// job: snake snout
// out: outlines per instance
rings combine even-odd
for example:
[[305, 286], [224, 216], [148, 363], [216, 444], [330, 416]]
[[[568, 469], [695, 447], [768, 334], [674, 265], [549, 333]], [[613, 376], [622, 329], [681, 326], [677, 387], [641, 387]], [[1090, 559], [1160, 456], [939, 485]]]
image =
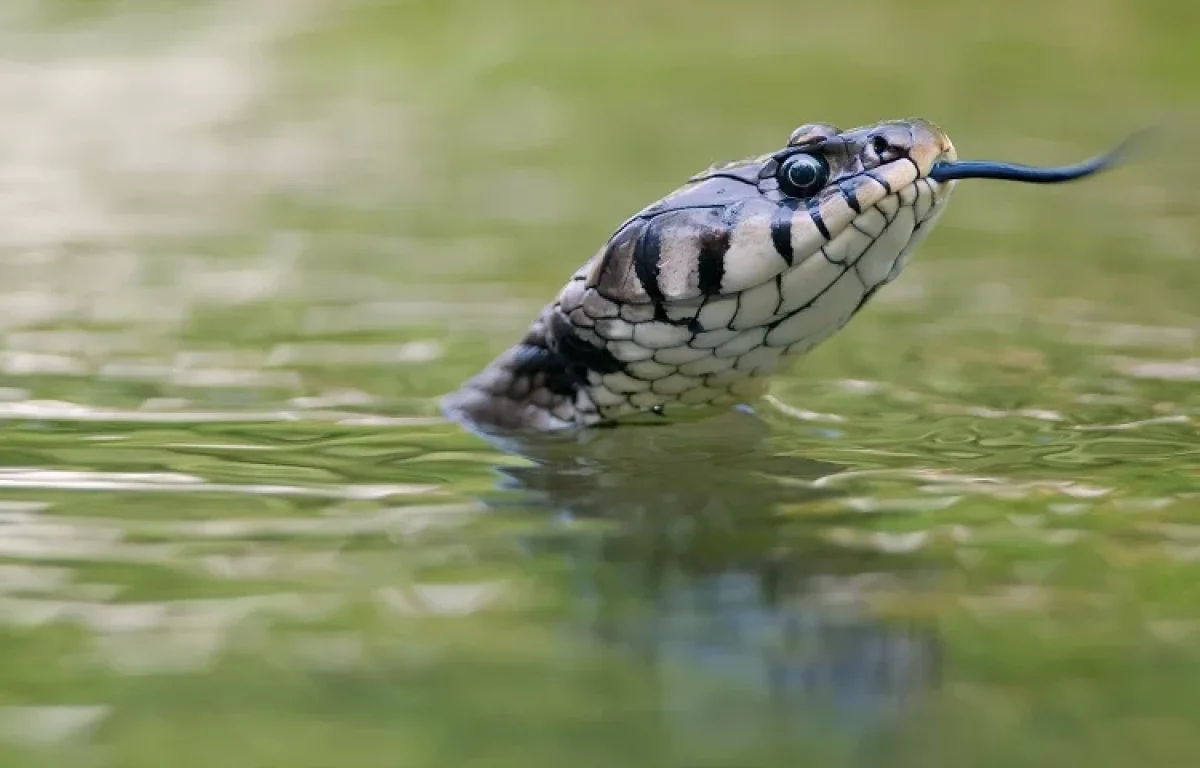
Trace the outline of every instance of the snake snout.
[[945, 132], [934, 124], [926, 120], [916, 118], [905, 120], [888, 121], [848, 131], [842, 136], [847, 145], [856, 149], [862, 168], [871, 169], [901, 160], [907, 160], [916, 168], [918, 177], [927, 177], [937, 163], [957, 160], [957, 155], [953, 144]]

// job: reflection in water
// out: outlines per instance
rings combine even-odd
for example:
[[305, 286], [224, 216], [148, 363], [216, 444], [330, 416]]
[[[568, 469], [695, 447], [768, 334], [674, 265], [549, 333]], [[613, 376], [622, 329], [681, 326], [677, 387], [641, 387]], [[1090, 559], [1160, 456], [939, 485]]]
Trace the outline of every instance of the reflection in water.
[[643, 659], [654, 671], [661, 695], [660, 705], [687, 749], [770, 743], [773, 733], [794, 735], [831, 716], [857, 735], [883, 725], [909, 701], [938, 683], [939, 638], [928, 628], [873, 618], [864, 600], [864, 588], [891, 578], [914, 579], [880, 554], [851, 552], [822, 542], [815, 531], [843, 512], [823, 502], [838, 492], [814, 487], [812, 481], [840, 471], [839, 466], [773, 451], [771, 428], [754, 415], [736, 412], [715, 419], [662, 427], [646, 426], [597, 431], [578, 438], [538, 438], [532, 442], [494, 441], [532, 461], [532, 465], [500, 468], [502, 495], [493, 504], [519, 504], [543, 517], [548, 509], [565, 524], [555, 533], [536, 537], [538, 554], [562, 556], [573, 579], [570, 631]]

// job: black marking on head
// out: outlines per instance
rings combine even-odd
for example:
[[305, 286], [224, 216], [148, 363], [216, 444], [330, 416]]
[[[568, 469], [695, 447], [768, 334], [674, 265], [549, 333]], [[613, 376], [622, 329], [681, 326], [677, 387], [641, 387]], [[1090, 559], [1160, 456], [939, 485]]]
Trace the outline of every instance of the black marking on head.
[[699, 235], [699, 250], [697, 258], [698, 288], [702, 295], [707, 296], [720, 294], [725, 268], [725, 256], [729, 248], [731, 236], [730, 229], [723, 227], [707, 227]]
[[925, 175], [920, 166], [911, 156], [905, 155], [904, 159], [908, 160], [913, 166], [915, 170], [917, 179], [921, 178]]
[[654, 321], [673, 326], [684, 326], [689, 327], [695, 319], [694, 317], [686, 317], [678, 319], [672, 318], [667, 312], [666, 307], [662, 302], [654, 305], [655, 310]]
[[810, 217], [821, 234], [827, 240], [832, 240], [831, 235], [824, 222], [820, 212], [819, 203], [816, 198], [810, 198], [807, 202], [807, 211]]
[[585, 286], [596, 290], [601, 296], [614, 301], [627, 301], [629, 292], [635, 288], [631, 283], [629, 272], [633, 269], [633, 253], [647, 224], [645, 220], [634, 217], [626, 222], [613, 234], [605, 245], [599, 261], [591, 271]]
[[723, 203], [715, 204], [700, 204], [684, 205], [668, 207], [661, 201], [652, 205], [630, 218], [625, 224], [637, 220], [647, 221], [665, 213], [670, 213], [679, 211], [698, 210], [719, 210], [727, 208], [727, 204]]
[[773, 215], [770, 227], [773, 246], [789, 267], [793, 265], [794, 259], [794, 254], [791, 241], [791, 232], [792, 218], [798, 205], [797, 201], [789, 200], [778, 205]]
[[689, 332], [694, 335], [703, 332], [705, 329], [699, 318], [701, 313], [707, 304], [709, 296], [703, 296], [699, 306], [696, 311], [695, 315], [687, 319], [686, 326]]
[[886, 179], [882, 178], [871, 172], [866, 172], [864, 175], [872, 179], [878, 183], [884, 188], [886, 193], [890, 195], [893, 194], [893, 189]]
[[786, 315], [770, 323], [766, 326], [768, 333], [798, 313], [808, 310], [836, 284], [843, 278], [850, 267], [845, 267], [839, 275], [806, 303], [804, 305], [793, 310]]
[[722, 169], [709, 173], [701, 173], [691, 178], [688, 183], [695, 183], [719, 178], [732, 180], [746, 185], [755, 186], [759, 179], [760, 170], [753, 165], [747, 165], [743, 167], [741, 174]]
[[861, 206], [856, 196], [856, 185], [852, 185], [848, 189], [845, 181], [839, 181], [836, 186], [850, 208], [857, 214], [861, 214], [862, 210]]
[[585, 380], [563, 362], [563, 358], [556, 352], [546, 347], [520, 343], [515, 349], [512, 373], [514, 377], [530, 377], [541, 376], [541, 384], [557, 396], [573, 397]]
[[633, 257], [635, 272], [644, 290], [656, 305], [661, 304], [665, 298], [658, 283], [661, 253], [661, 233], [657, 222], [651, 219], [644, 228], [636, 245]]
[[881, 283], [877, 284], [866, 291], [853, 311], [851, 312], [850, 317], [852, 318], [875, 296], [885, 283]]
[[552, 312], [549, 317], [548, 328], [551, 346], [561, 359], [570, 367], [572, 374], [581, 381], [585, 381], [590, 370], [602, 374], [622, 372], [625, 368], [624, 364], [605, 348], [596, 346], [584, 340], [566, 318], [560, 312]]

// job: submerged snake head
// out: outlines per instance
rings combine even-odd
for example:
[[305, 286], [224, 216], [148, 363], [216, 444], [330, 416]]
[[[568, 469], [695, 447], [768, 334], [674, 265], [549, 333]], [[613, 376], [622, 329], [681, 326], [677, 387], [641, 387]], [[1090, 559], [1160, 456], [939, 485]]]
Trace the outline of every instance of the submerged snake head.
[[591, 260], [581, 267], [518, 343], [443, 402], [448, 416], [476, 427], [542, 431], [607, 423], [641, 413], [675, 416], [745, 401], [763, 391], [767, 378], [787, 356], [806, 352], [844, 326], [880, 288], [896, 278], [943, 211], [957, 178], [998, 178], [1037, 182], [1064, 181], [1094, 172], [1112, 163], [1113, 155], [1068, 168], [1046, 170], [991, 162], [960, 162], [946, 133], [927, 120], [909, 119], [844, 130], [822, 123], [800, 126], [782, 149], [754, 158], [713, 166], [627, 220]]

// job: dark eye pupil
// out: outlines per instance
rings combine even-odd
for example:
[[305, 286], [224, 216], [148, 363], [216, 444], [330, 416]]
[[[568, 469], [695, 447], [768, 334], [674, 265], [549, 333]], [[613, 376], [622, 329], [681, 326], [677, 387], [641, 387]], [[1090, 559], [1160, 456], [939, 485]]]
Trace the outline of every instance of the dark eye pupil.
[[797, 196], [807, 195], [815, 191], [823, 185], [826, 179], [828, 171], [825, 163], [821, 158], [807, 154], [797, 154], [786, 160], [781, 169], [781, 187], [786, 194]]
[[802, 161], [795, 161], [789, 164], [788, 173], [788, 177], [792, 184], [798, 187], [805, 187], [810, 185], [817, 179], [819, 172], [816, 162], [809, 158]]

